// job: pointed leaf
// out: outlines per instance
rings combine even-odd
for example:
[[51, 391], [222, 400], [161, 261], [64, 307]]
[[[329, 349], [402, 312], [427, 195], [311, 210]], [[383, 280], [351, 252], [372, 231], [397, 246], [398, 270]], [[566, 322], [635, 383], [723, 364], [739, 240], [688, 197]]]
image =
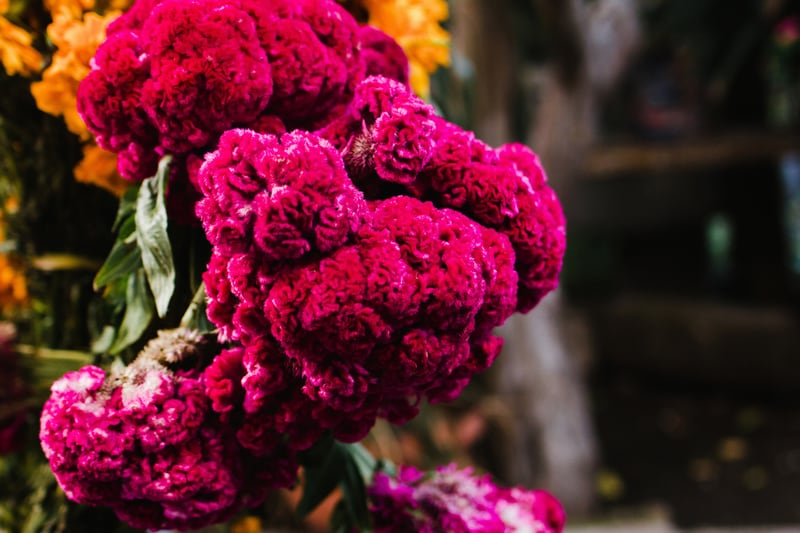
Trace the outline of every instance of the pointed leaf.
[[136, 202], [139, 189], [139, 185], [131, 187], [125, 191], [120, 199], [120, 203], [115, 221], [112, 227], [112, 231], [116, 231], [119, 227], [128, 217], [132, 217], [136, 209]]
[[108, 257], [95, 276], [94, 281], [94, 288], [97, 290], [105, 286], [116, 279], [133, 273], [142, 266], [142, 260], [139, 248], [135, 245], [127, 244], [122, 241], [118, 240], [114, 245]]
[[135, 213], [136, 239], [141, 251], [142, 260], [148, 283], [155, 299], [156, 307], [159, 317], [164, 317], [175, 288], [175, 270], [171, 246], [167, 232], [168, 221], [165, 200], [165, 192], [171, 159], [168, 155], [160, 160], [156, 175], [143, 181], [138, 193]]
[[217, 329], [210, 321], [207, 316], [206, 310], [207, 306], [207, 296], [204, 283], [201, 283], [183, 316], [180, 322], [180, 326], [185, 327], [203, 333], [209, 333]]
[[339, 443], [330, 438], [324, 438], [301, 457], [301, 463], [304, 467], [305, 477], [305, 483], [302, 496], [296, 511], [300, 517], [304, 517], [312, 511], [335, 490], [342, 480], [345, 474], [346, 453]]
[[369, 513], [367, 505], [367, 493], [364, 479], [354, 457], [348, 454], [345, 464], [344, 475], [342, 480], [343, 502], [346, 512], [350, 517], [351, 525], [361, 531], [366, 530], [369, 526]]
[[126, 294], [126, 308], [124, 317], [117, 333], [116, 339], [109, 352], [113, 354], [118, 353], [139, 339], [151, 321], [153, 314], [153, 299], [149, 290], [144, 269], [139, 269], [136, 273], [131, 275], [129, 279]]

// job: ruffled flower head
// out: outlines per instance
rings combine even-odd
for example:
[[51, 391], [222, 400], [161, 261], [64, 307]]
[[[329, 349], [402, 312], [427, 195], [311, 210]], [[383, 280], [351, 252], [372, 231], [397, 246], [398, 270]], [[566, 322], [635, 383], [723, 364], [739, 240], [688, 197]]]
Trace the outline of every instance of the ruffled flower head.
[[[262, 132], [298, 127], [315, 128], [330, 121], [350, 100], [355, 86], [363, 77], [364, 65], [360, 56], [359, 24], [333, 0], [315, 1], [257, 0], [140, 0], [108, 28], [108, 36], [94, 58], [93, 69], [78, 88], [78, 110], [102, 147], [119, 154], [119, 169], [124, 178], [139, 181], [154, 174], [159, 157], [168, 153], [176, 156], [175, 165], [200, 157], [215, 146], [222, 131], [244, 126]], [[194, 204], [190, 178], [167, 192], [178, 197], [169, 205]], [[186, 176], [192, 171], [178, 169], [176, 174]]]
[[[348, 147], [343, 157], [333, 145], [315, 134], [297, 131], [277, 137], [244, 130], [227, 131], [199, 171], [203, 196], [197, 210], [214, 251], [204, 278], [209, 296], [209, 317], [220, 329], [223, 338], [240, 341], [244, 349], [214, 370], [214, 390], [225, 391], [213, 407], [221, 413], [244, 409], [242, 437], [253, 447], [258, 440], [252, 431], [256, 423], [290, 433], [294, 446], [308, 446], [327, 428], [342, 440], [358, 440], [368, 432], [378, 415], [400, 423], [416, 415], [416, 402], [424, 396], [435, 402], [454, 399], [474, 374], [489, 367], [503, 343], [490, 332], [517, 308], [517, 279], [512, 242], [500, 232], [482, 225], [462, 213], [405, 195], [366, 199], [354, 174], [392, 187], [413, 184], [435, 150], [430, 139], [409, 135], [402, 147], [393, 142], [420, 122], [430, 138], [436, 125], [429, 108], [400, 84], [389, 85], [394, 92], [355, 92], [365, 140], [372, 144], [370, 160], [350, 172], [352, 140], [338, 139]], [[385, 167], [375, 163], [385, 156]], [[364, 83], [382, 84], [383, 78]]]
[[402, 466], [394, 477], [378, 471], [369, 489], [370, 509], [374, 521], [376, 533], [398, 533], [412, 531], [423, 533], [435, 533], [445, 531], [456, 533], [561, 533], [566, 519], [563, 510], [557, 500], [546, 492], [537, 490], [531, 491], [520, 488], [503, 489], [497, 486], [486, 476], [476, 477], [470, 468], [459, 469], [453, 463], [426, 474], [408, 466]]
[[40, 438], [44, 452], [59, 483], [69, 498], [76, 502], [111, 507], [121, 519], [135, 527], [151, 529], [175, 528], [181, 530], [200, 527], [229, 518], [243, 506], [259, 503], [269, 488], [290, 485], [294, 479], [294, 463], [285, 456], [274, 462], [268, 456], [256, 457], [242, 451], [231, 431], [221, 424], [206, 395], [202, 373], [190, 364], [198, 355], [198, 335], [185, 330], [160, 333], [130, 366], [113, 369], [110, 374], [93, 365], [67, 374], [53, 384], [51, 396], [42, 410]]

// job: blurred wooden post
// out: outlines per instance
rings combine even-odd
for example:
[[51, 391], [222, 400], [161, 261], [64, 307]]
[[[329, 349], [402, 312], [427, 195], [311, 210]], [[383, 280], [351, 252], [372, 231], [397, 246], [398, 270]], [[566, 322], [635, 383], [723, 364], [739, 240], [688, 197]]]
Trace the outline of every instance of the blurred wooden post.
[[[559, 291], [554, 292], [527, 316], [513, 316], [500, 331], [507, 343], [496, 365], [497, 391], [510, 409], [512, 421], [504, 469], [505, 481], [552, 490], [571, 515], [587, 514], [593, 503], [597, 446], [591, 419], [584, 370], [592, 352], [584, 320], [570, 316]], [[601, 0], [588, 7], [578, 0], [532, 0], [552, 43], [553, 56], [548, 69], [540, 72], [537, 80], [540, 106], [525, 141], [541, 155], [552, 184], [562, 199], [568, 216], [577, 176], [595, 136], [594, 104], [597, 96], [610, 87], [623, 69], [636, 40], [637, 28], [632, 0]], [[454, 46], [472, 60], [476, 74], [474, 127], [479, 137], [494, 146], [509, 141], [513, 103], [512, 96], [521, 83], [522, 70], [514, 45], [509, 0], [461, 0], [451, 3]], [[606, 26], [592, 26], [596, 21]]]

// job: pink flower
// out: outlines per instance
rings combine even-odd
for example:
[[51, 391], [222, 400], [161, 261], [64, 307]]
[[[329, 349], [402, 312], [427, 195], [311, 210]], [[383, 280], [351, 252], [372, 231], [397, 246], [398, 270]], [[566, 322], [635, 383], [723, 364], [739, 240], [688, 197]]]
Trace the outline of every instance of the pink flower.
[[[197, 528], [227, 519], [244, 506], [255, 504], [264, 499], [267, 488], [291, 485], [296, 470], [293, 458], [277, 446], [257, 456], [244, 452], [230, 427], [225, 427], [211, 407], [225, 402], [219, 379], [208, 398], [203, 374], [196, 370], [169, 371], [165, 365], [190, 362], [196, 356], [195, 337], [177, 330], [163, 333], [148, 345], [133, 363], [108, 375], [100, 368], [90, 366], [67, 374], [52, 385], [52, 393], [42, 412], [40, 438], [44, 452], [59, 483], [69, 498], [80, 503], [109, 506], [124, 520], [134, 527], [153, 529], [167, 528], [184, 529]], [[226, 352], [220, 356], [221, 363], [231, 356]], [[232, 385], [226, 391], [228, 395], [236, 393]]]
[[409, 85], [409, 61], [401, 46], [390, 36], [375, 27], [368, 25], [362, 25], [359, 30], [359, 36], [362, 43], [362, 54], [365, 64], [365, 76], [382, 76], [399, 82], [405, 85]]
[[444, 531], [456, 533], [559, 533], [563, 530], [565, 516], [557, 500], [544, 491], [529, 491], [521, 488], [503, 489], [493, 484], [487, 476], [475, 477], [470, 467], [460, 471], [454, 463], [427, 474], [408, 466], [401, 466], [396, 476], [390, 476], [383, 472], [378, 472], [368, 490], [376, 533], [388, 533], [414, 531], [433, 533]]
[[[333, 120], [350, 102], [355, 87], [364, 76], [364, 64], [360, 54], [359, 27], [355, 20], [333, 0], [296, 1], [278, 0], [141, 0], [109, 26], [107, 41], [99, 47], [91, 71], [78, 89], [78, 110], [102, 147], [121, 154], [119, 169], [124, 178], [139, 181], [154, 174], [156, 161], [165, 154], [198, 158], [213, 149], [223, 131], [243, 125], [262, 133], [284, 133], [288, 127], [316, 128]], [[193, 201], [189, 191], [191, 179], [181, 185], [173, 187], [170, 213], [187, 222], [175, 208]]]

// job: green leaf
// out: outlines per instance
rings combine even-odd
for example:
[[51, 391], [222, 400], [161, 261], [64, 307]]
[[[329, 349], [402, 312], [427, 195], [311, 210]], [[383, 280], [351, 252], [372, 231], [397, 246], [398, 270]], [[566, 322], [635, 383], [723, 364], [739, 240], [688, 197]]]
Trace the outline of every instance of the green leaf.
[[137, 196], [135, 217], [136, 231], [136, 239], [141, 252], [142, 261], [147, 280], [155, 300], [156, 309], [160, 318], [164, 318], [175, 288], [175, 270], [170, 242], [167, 231], [168, 220], [165, 202], [165, 193], [171, 157], [167, 155], [161, 159], [156, 175], [143, 181]]
[[136, 245], [127, 244], [119, 239], [114, 245], [108, 257], [97, 273], [94, 279], [94, 288], [97, 290], [115, 280], [121, 277], [134, 273], [137, 269], [142, 267], [142, 257], [139, 249]]
[[342, 481], [343, 499], [343, 503], [346, 511], [350, 518], [351, 525], [356, 527], [362, 531], [369, 527], [369, 513], [367, 505], [367, 495], [365, 481], [353, 456], [348, 454], [348, 459], [345, 463], [345, 468], [344, 477]]
[[149, 324], [153, 316], [153, 299], [148, 286], [144, 269], [140, 269], [129, 277], [126, 292], [126, 309], [114, 343], [108, 351], [113, 354], [118, 353], [139, 339]]
[[302, 454], [300, 458], [305, 472], [305, 483], [302, 497], [296, 511], [300, 517], [305, 517], [329, 496], [339, 484], [343, 478], [345, 471], [345, 464], [346, 458], [342, 447], [332, 437], [328, 436], [322, 439], [311, 448]]
[[207, 303], [207, 296], [204, 283], [201, 283], [195, 293], [180, 322], [180, 326], [185, 327], [203, 333], [210, 333], [216, 329], [214, 325], [208, 319], [206, 311]]
[[136, 202], [138, 195], [139, 185], [132, 187], [125, 191], [120, 199], [120, 203], [117, 215], [114, 223], [112, 227], [112, 231], [117, 231], [121, 224], [135, 213], [136, 207]]
[[302, 517], [312, 511], [340, 485], [342, 489], [342, 500], [336, 510], [333, 525], [334, 531], [368, 531], [370, 526], [370, 516], [368, 510], [366, 484], [372, 477], [379, 463], [360, 444], [345, 444], [334, 440], [329, 435], [322, 439], [309, 450], [303, 453], [300, 458], [305, 470], [305, 485], [303, 495], [297, 509], [298, 514]]

